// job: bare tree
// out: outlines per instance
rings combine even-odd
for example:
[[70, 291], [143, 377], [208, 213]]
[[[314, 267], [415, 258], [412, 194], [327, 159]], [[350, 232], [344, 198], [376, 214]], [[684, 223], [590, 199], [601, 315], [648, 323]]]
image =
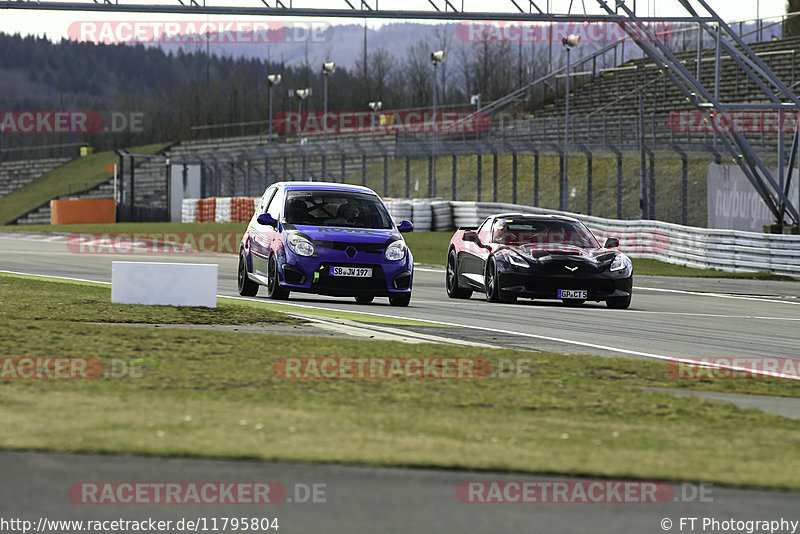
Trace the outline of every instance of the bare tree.
[[381, 47], [369, 54], [369, 63], [371, 70], [368, 77], [373, 91], [373, 97], [382, 100], [387, 100], [388, 95], [386, 91], [393, 70], [396, 64], [396, 60], [387, 49]]
[[406, 94], [410, 95], [410, 105], [416, 107], [428, 106], [431, 102], [432, 92], [432, 83], [433, 71], [430, 62], [430, 44], [426, 41], [421, 41], [409, 47], [406, 56], [403, 66], [403, 71], [405, 82], [407, 89]]

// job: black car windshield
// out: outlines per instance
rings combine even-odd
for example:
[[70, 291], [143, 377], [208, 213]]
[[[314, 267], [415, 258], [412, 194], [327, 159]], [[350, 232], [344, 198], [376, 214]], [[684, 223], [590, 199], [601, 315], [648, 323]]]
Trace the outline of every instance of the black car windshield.
[[355, 192], [328, 190], [290, 190], [287, 195], [285, 207], [285, 220], [287, 224], [366, 228], [381, 229], [389, 229], [393, 227], [391, 218], [379, 198], [373, 194]]
[[582, 223], [562, 220], [532, 219], [518, 219], [510, 218], [496, 220], [493, 226], [492, 241], [497, 243], [515, 246], [528, 245], [544, 247], [551, 246], [571, 246], [588, 249], [601, 247], [593, 235]]

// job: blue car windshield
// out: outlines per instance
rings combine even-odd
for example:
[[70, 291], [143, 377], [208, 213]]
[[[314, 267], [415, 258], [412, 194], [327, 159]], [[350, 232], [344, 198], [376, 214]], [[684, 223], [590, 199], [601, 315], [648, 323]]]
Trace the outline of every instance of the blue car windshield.
[[384, 229], [389, 229], [393, 227], [391, 219], [384, 206], [377, 196], [365, 193], [330, 190], [290, 190], [287, 195], [284, 214], [286, 224]]

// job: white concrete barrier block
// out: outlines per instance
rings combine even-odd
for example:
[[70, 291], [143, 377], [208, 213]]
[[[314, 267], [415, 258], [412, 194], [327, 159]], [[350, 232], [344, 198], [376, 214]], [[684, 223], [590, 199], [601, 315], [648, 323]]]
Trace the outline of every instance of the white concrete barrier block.
[[112, 303], [130, 304], [216, 307], [218, 264], [195, 264], [115, 261], [112, 264]]

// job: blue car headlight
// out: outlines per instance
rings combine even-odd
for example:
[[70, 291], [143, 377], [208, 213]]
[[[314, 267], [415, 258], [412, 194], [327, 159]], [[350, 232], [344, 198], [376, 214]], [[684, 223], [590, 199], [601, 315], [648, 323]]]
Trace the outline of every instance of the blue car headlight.
[[630, 272], [632, 269], [632, 262], [626, 255], [622, 254], [617, 254], [609, 267], [609, 271], [614, 272], [621, 271], [625, 271]]
[[389, 261], [398, 261], [404, 259], [406, 255], [407, 248], [405, 242], [401, 240], [398, 240], [391, 243], [386, 249], [384, 254], [384, 258]]
[[511, 264], [519, 267], [528, 268], [530, 265], [521, 255], [514, 251], [510, 250], [503, 250], [502, 253], [504, 259]]
[[298, 234], [290, 234], [288, 237], [286, 242], [289, 249], [294, 253], [301, 256], [310, 257], [316, 255], [316, 248], [308, 239]]

